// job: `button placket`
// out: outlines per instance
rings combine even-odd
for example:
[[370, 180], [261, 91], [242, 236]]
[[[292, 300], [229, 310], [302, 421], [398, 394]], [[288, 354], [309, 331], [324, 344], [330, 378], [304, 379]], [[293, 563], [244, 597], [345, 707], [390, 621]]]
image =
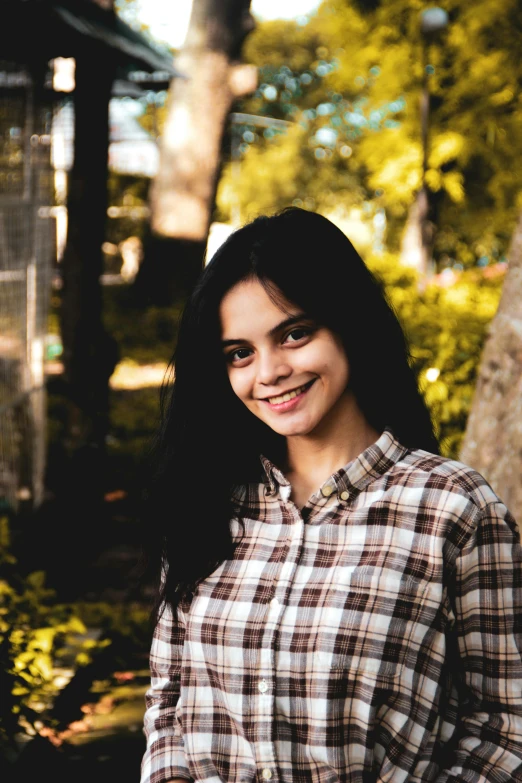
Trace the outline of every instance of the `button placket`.
[[[272, 729], [274, 718], [274, 703], [273, 682], [262, 677], [257, 684], [257, 699], [256, 714], [260, 717], [257, 722], [256, 743], [258, 750], [258, 763], [266, 769], [270, 771], [271, 776], [276, 764], [275, 748], [273, 744]], [[261, 656], [263, 668], [266, 672], [268, 668], [266, 661], [262, 660], [267, 656]], [[274, 664], [270, 663], [270, 668]]]
[[[265, 623], [265, 631], [261, 648], [259, 652], [259, 676], [255, 688], [256, 714], [260, 717], [257, 723], [256, 742], [258, 749], [258, 763], [262, 765], [261, 776], [265, 781], [272, 778], [276, 763], [275, 748], [273, 744], [272, 729], [274, 718], [275, 659], [274, 644], [279, 619], [276, 612], [272, 612], [270, 607], [267, 612]], [[264, 777], [270, 773], [270, 778]]]
[[[264, 780], [277, 779], [277, 768], [276, 753], [272, 732], [276, 692], [276, 675], [277, 667], [275, 643], [278, 631], [284, 615], [283, 607], [286, 603], [286, 596], [291, 589], [300, 555], [304, 536], [304, 523], [293, 504], [285, 505], [284, 517], [285, 525], [281, 534], [283, 538], [286, 533], [285, 527], [289, 528], [289, 536], [277, 575], [272, 586], [273, 590], [264, 619], [264, 631], [258, 661], [258, 679], [252, 695], [256, 703], [255, 709], [259, 718], [257, 722], [256, 741], [258, 752], [259, 775]], [[280, 598], [275, 598], [274, 594], [276, 590]]]
[[321, 487], [321, 493], [323, 497], [328, 498], [332, 495], [334, 491], [334, 487], [330, 484], [326, 484]]

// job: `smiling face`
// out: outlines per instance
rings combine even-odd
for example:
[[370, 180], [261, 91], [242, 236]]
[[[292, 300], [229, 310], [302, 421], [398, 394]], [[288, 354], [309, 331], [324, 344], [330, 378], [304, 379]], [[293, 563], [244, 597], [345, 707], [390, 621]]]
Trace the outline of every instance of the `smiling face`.
[[251, 412], [279, 434], [287, 437], [315, 435], [335, 427], [336, 422], [340, 422], [345, 408], [350, 405], [351, 393], [347, 389], [350, 369], [340, 337], [329, 329], [316, 323], [294, 304], [286, 301], [284, 312], [273, 302], [259, 281], [253, 279], [237, 283], [224, 297], [220, 305], [221, 336], [228, 374], [233, 391]]

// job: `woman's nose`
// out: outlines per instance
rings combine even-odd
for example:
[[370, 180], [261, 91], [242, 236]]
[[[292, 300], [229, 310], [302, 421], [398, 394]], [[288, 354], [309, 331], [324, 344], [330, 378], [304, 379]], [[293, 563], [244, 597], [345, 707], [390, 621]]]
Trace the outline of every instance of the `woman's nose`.
[[260, 354], [257, 381], [266, 386], [274, 386], [282, 378], [286, 378], [291, 374], [292, 370], [283, 356], [280, 355], [279, 352], [268, 352]]

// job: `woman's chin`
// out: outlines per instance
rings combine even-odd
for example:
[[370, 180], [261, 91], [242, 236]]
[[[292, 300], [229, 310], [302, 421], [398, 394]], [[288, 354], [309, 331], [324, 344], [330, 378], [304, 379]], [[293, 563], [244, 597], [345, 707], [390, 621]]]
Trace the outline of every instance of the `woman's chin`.
[[278, 434], [285, 437], [295, 437], [308, 435], [314, 428], [313, 424], [309, 421], [299, 421], [276, 422], [270, 421], [266, 422], [271, 429]]

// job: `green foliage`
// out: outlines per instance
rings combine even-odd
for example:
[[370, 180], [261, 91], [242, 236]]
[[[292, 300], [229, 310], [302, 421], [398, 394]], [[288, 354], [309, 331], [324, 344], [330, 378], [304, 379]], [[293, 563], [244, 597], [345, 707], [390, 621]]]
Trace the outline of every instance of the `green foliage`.
[[[147, 655], [150, 645], [151, 627], [150, 610], [142, 604], [135, 602], [120, 603], [90, 602], [75, 602], [75, 610], [88, 627], [100, 629], [102, 638], [124, 640], [129, 657], [138, 654]], [[123, 661], [124, 665], [128, 665], [130, 661]]]
[[[262, 22], [246, 42], [245, 58], [259, 67], [259, 89], [239, 106], [240, 111], [283, 118], [295, 124], [288, 133], [248, 126], [241, 127], [241, 167], [226, 167], [218, 196], [220, 218], [224, 220], [239, 203], [243, 220], [264, 211], [270, 213], [293, 202], [327, 214], [340, 205], [348, 210], [365, 202], [369, 220], [379, 205], [387, 210], [389, 248], [397, 249], [408, 208], [421, 181], [422, 155], [419, 109], [424, 74], [419, 16], [426, 7], [420, 0], [388, 0], [359, 4], [348, 0], [325, 0], [305, 26], [292, 21]], [[427, 182], [435, 198], [439, 226], [435, 254], [442, 266], [450, 262], [472, 267], [479, 259], [493, 262], [504, 257], [522, 190], [522, 169], [518, 162], [522, 152], [522, 65], [518, 54], [522, 40], [522, 7], [513, 0], [479, 0], [471, 5], [463, 0], [443, 0], [451, 24], [427, 45], [427, 78], [431, 95], [430, 143]]]
[[[40, 571], [25, 576], [20, 572], [14, 559], [9, 550], [9, 525], [7, 515], [0, 518], [0, 565], [3, 577], [0, 581], [0, 689], [2, 708], [0, 712], [0, 749], [11, 743], [15, 734], [23, 730], [33, 734], [45, 718], [45, 714], [58, 690], [54, 667], [59, 654], [79, 636], [86, 632], [86, 627], [71, 607], [56, 602], [54, 591], [45, 587], [45, 574]], [[90, 652], [79, 645], [78, 655], [84, 658], [84, 662], [90, 661]]]
[[474, 390], [480, 358], [488, 326], [497, 309], [505, 270], [500, 268], [495, 276], [476, 269], [462, 273], [453, 285], [444, 287], [439, 280], [419, 293], [417, 275], [411, 270], [400, 266], [392, 255], [370, 259], [369, 265], [384, 284], [389, 300], [398, 316], [408, 337], [413, 367], [418, 375], [420, 386], [432, 416], [445, 455], [457, 458], [459, 453]]
[[[218, 202], [221, 217], [227, 217], [239, 197], [241, 206], [242, 218], [246, 221], [260, 214], [269, 214], [282, 207], [292, 204], [319, 211], [331, 212], [341, 205], [347, 209], [361, 205], [366, 194], [358, 174], [339, 157], [329, 166], [318, 166], [316, 156], [318, 148], [307, 139], [309, 131], [298, 125], [294, 125], [285, 136], [279, 135], [265, 147], [251, 146], [242, 164], [241, 177], [238, 181], [233, 165], [227, 168], [220, 183]], [[284, 176], [274, 175], [275, 171], [284, 172]]]
[[101, 651], [110, 651], [106, 665], [116, 668], [127, 667], [138, 661], [145, 661], [150, 639], [150, 611], [139, 603], [118, 604], [78, 602], [71, 606], [57, 602], [55, 592], [45, 586], [45, 573], [41, 571], [23, 575], [11, 553], [8, 516], [0, 516], [0, 567], [3, 577], [0, 581], [0, 755], [14, 747], [15, 737], [22, 732], [33, 736], [43, 728], [53, 728], [57, 722], [51, 717], [53, 702], [64, 684], [63, 669], [74, 671], [91, 663]]

